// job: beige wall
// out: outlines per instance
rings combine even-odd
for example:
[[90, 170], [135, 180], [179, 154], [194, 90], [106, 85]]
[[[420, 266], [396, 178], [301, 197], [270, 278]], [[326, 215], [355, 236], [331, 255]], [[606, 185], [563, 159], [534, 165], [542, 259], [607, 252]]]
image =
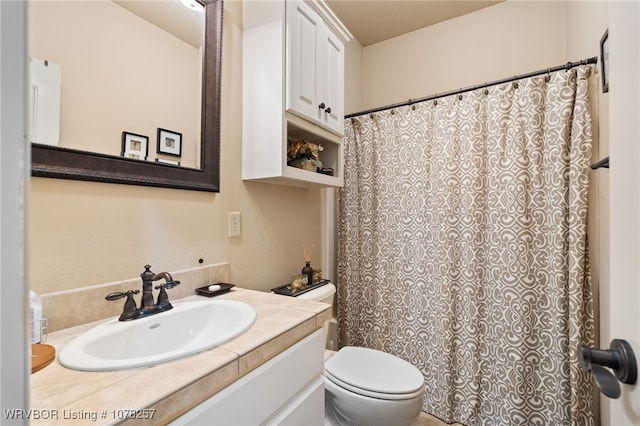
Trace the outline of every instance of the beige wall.
[[364, 109], [405, 101], [528, 72], [566, 62], [565, 41], [566, 6], [564, 2], [518, 1], [507, 1], [458, 18], [443, 22], [390, 40], [366, 47], [364, 51], [364, 79], [363, 104]]
[[[241, 181], [241, 101], [242, 2], [228, 0], [225, 4], [223, 45], [221, 144], [221, 192], [217, 194], [178, 190], [37, 178], [31, 179], [29, 191], [27, 253], [28, 284], [38, 293], [47, 293], [136, 277], [142, 272], [146, 263], [151, 264], [154, 272], [179, 270], [199, 266], [198, 259], [202, 258], [205, 264], [230, 261], [229, 282], [251, 289], [265, 290], [284, 284], [304, 266], [302, 242], [316, 242], [316, 249], [312, 258], [312, 265], [320, 265], [320, 191]], [[228, 211], [240, 211], [242, 216], [242, 237], [227, 238], [227, 215]]]
[[364, 69], [363, 65], [364, 57], [364, 49], [358, 40], [354, 38], [346, 44], [345, 49], [345, 101], [344, 110], [346, 114], [362, 110], [363, 98], [363, 87]]
[[185, 166], [196, 167], [199, 153], [200, 125], [200, 51], [112, 2], [96, 1], [29, 1], [29, 54], [62, 65], [60, 146], [120, 156], [122, 131], [149, 136], [148, 161], [154, 161], [158, 157], [174, 161], [178, 158], [156, 153], [157, 128], [163, 128], [182, 133], [182, 155], [178, 160]]

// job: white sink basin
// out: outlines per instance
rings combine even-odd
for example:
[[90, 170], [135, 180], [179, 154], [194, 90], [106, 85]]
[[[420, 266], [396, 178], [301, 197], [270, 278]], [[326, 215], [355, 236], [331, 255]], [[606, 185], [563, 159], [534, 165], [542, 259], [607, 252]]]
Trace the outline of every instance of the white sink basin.
[[149, 366], [184, 357], [218, 346], [236, 337], [244, 332], [254, 323], [256, 316], [255, 310], [246, 303], [228, 300], [206, 300], [175, 303], [171, 310], [144, 318], [123, 322], [113, 319], [99, 325], [79, 336], [64, 346], [59, 354], [59, 361], [63, 366], [73, 369], [87, 371], [108, 371]]

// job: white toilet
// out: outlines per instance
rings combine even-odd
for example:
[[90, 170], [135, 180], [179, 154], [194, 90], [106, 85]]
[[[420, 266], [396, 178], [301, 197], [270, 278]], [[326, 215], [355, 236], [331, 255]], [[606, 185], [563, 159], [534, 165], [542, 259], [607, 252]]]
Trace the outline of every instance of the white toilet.
[[[390, 354], [373, 349], [357, 347], [343, 347], [325, 362], [325, 425], [335, 426], [350, 425], [410, 425], [420, 414], [422, 407], [424, 387], [424, 379], [420, 371], [408, 362]], [[298, 296], [298, 297], [332, 304], [336, 286], [332, 284], [328, 284]], [[328, 332], [328, 324], [325, 324], [325, 338]]]

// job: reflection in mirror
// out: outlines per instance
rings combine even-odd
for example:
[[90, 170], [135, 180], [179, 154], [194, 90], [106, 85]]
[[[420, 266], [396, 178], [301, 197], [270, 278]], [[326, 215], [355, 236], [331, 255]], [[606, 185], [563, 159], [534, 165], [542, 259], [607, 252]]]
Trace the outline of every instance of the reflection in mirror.
[[218, 192], [220, 63], [222, 24], [222, 0], [193, 0], [185, 7], [182, 0], [144, 1], [51, 1], [29, 2], [29, 46], [31, 83], [32, 175], [212, 191]]
[[[145, 160], [175, 160], [187, 167], [199, 168], [201, 66], [204, 8], [187, 8], [178, 0], [168, 1], [33, 1], [29, 7], [30, 32], [29, 41], [30, 67], [34, 76], [31, 86], [31, 142], [52, 144], [57, 146]], [[156, 138], [157, 128], [166, 128], [182, 135], [180, 139], [171, 139], [180, 155], [160, 149], [164, 145]], [[126, 138], [126, 134], [144, 135], [137, 138]]]

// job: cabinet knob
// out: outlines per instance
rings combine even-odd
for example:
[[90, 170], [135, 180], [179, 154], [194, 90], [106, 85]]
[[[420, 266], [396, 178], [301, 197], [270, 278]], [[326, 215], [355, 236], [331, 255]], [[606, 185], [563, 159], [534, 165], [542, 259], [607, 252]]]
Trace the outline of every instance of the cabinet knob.
[[331, 109], [329, 106], [327, 109], [326, 107], [325, 113], [331, 114], [329, 113], [331, 113]]
[[324, 102], [322, 103], [318, 106], [319, 109], [323, 109], [323, 110], [325, 109], [325, 105]]

